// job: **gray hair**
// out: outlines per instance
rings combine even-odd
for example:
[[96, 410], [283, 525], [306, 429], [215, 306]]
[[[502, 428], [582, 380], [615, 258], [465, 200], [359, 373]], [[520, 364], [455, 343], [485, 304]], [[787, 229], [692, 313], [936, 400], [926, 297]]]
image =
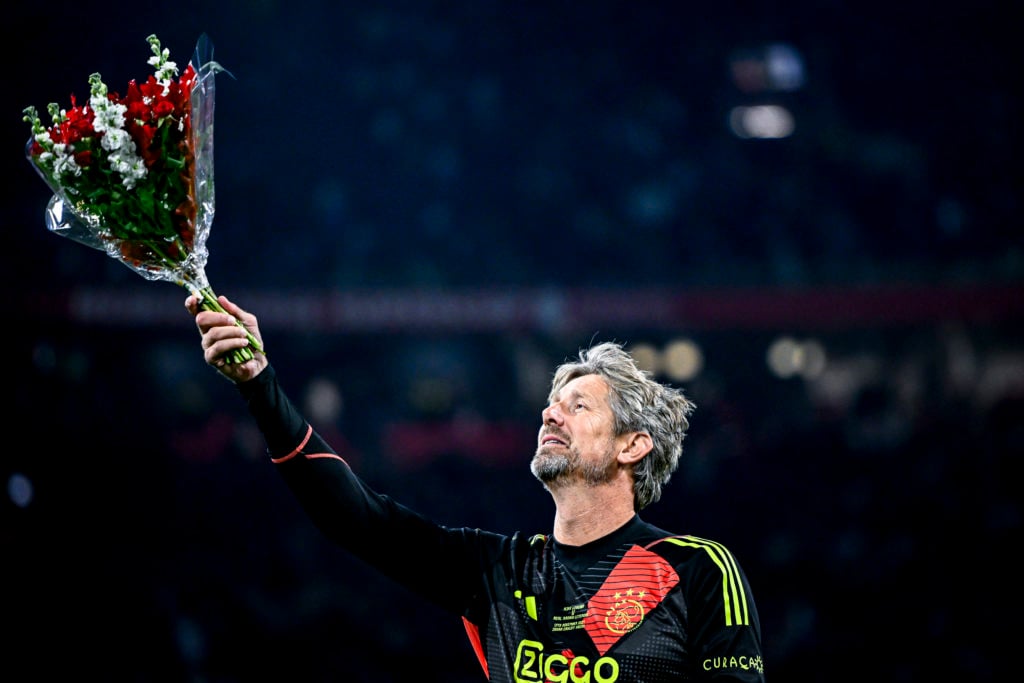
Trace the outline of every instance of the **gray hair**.
[[683, 395], [682, 390], [655, 381], [650, 373], [640, 368], [633, 357], [619, 343], [605, 342], [580, 351], [578, 359], [565, 362], [555, 370], [549, 400], [554, 400], [555, 395], [569, 382], [584, 375], [598, 375], [606, 381], [610, 388], [609, 400], [614, 419], [614, 433], [619, 435], [629, 432], [647, 432], [651, 437], [654, 447], [634, 468], [634, 507], [639, 510], [660, 499], [663, 487], [678, 467], [684, 439], [695, 404]]

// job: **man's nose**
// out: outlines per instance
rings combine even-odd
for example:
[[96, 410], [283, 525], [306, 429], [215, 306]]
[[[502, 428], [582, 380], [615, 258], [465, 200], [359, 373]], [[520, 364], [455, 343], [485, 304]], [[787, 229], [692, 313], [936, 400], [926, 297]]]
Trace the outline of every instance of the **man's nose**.
[[542, 419], [544, 423], [551, 423], [560, 424], [563, 418], [561, 411], [558, 407], [558, 404], [553, 404], [546, 407], [542, 412]]

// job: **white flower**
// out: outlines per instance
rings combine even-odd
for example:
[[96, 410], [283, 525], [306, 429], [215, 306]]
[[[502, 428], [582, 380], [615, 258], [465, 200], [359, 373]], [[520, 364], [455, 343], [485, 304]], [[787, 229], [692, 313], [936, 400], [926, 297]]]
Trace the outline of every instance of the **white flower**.
[[125, 150], [129, 154], [135, 151], [135, 144], [130, 135], [123, 128], [115, 128], [106, 130], [100, 141], [103, 148], [109, 151]]
[[169, 49], [165, 48], [162, 49], [159, 41], [155, 35], [151, 35], [147, 39], [150, 44], [153, 52], [153, 56], [149, 58], [147, 63], [155, 68], [155, 77], [160, 85], [164, 87], [163, 94], [167, 95], [170, 85], [174, 76], [178, 74], [177, 64], [169, 59]]
[[[137, 155], [135, 142], [124, 128], [126, 118], [127, 106], [110, 100], [107, 96], [108, 89], [97, 73], [90, 76], [91, 92], [90, 103], [94, 112], [93, 129], [99, 134], [101, 147], [109, 152], [108, 161], [110, 168], [121, 176], [125, 189], [133, 189], [139, 180], [145, 177], [147, 172], [143, 159]], [[79, 168], [77, 175], [81, 172]]]
[[124, 105], [110, 101], [105, 94], [98, 96], [94, 95], [89, 99], [95, 113], [95, 118], [93, 123], [93, 127], [95, 131], [100, 133], [112, 130], [123, 129], [127, 107]]
[[[147, 170], [143, 159], [135, 154], [136, 148], [135, 143], [125, 131], [121, 130], [107, 132], [101, 140], [102, 147], [111, 151], [108, 160], [110, 167], [122, 177], [122, 183], [126, 189], [133, 189], [138, 181], [146, 176]], [[108, 137], [113, 139], [108, 142]]]
[[67, 145], [63, 143], [53, 144], [52, 155], [52, 163], [49, 158], [44, 160], [41, 154], [41, 160], [51, 163], [55, 174], [60, 175], [69, 175], [80, 176], [82, 172], [81, 168], [77, 163], [73, 155]]

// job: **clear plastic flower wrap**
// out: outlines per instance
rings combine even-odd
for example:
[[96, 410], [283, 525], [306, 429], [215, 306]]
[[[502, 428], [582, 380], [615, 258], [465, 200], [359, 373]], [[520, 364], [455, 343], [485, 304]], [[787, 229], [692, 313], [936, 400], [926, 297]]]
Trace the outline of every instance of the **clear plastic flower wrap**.
[[[209, 253], [206, 245], [214, 216], [213, 134], [216, 74], [224, 70], [213, 58], [213, 45], [205, 34], [199, 38], [191, 61], [181, 74], [155, 35], [147, 37], [153, 54], [148, 62], [156, 71], [143, 82], [130, 81], [125, 96], [109, 91], [98, 72], [91, 75], [89, 104], [79, 105], [73, 95], [68, 111], [51, 102], [48, 108], [53, 124], [44, 127], [34, 106], [24, 109], [25, 119], [32, 127], [32, 135], [26, 146], [26, 157], [54, 193], [45, 210], [45, 225], [50, 231], [106, 253], [147, 279], [174, 282], [200, 298], [202, 309], [223, 311], [205, 273]], [[254, 350], [263, 351], [258, 341], [249, 333], [250, 346], [231, 353], [225, 360], [240, 363], [251, 358]]]

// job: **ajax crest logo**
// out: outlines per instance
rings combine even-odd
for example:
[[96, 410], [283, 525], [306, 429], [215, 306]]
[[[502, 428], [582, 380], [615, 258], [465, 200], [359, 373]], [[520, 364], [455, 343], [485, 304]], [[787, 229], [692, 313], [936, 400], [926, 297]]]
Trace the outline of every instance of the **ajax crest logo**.
[[638, 591], [634, 595], [634, 589], [629, 589], [625, 595], [617, 593], [611, 607], [606, 611], [604, 622], [606, 627], [612, 632], [620, 635], [630, 632], [643, 622], [645, 611], [642, 601], [644, 595], [644, 591]]

